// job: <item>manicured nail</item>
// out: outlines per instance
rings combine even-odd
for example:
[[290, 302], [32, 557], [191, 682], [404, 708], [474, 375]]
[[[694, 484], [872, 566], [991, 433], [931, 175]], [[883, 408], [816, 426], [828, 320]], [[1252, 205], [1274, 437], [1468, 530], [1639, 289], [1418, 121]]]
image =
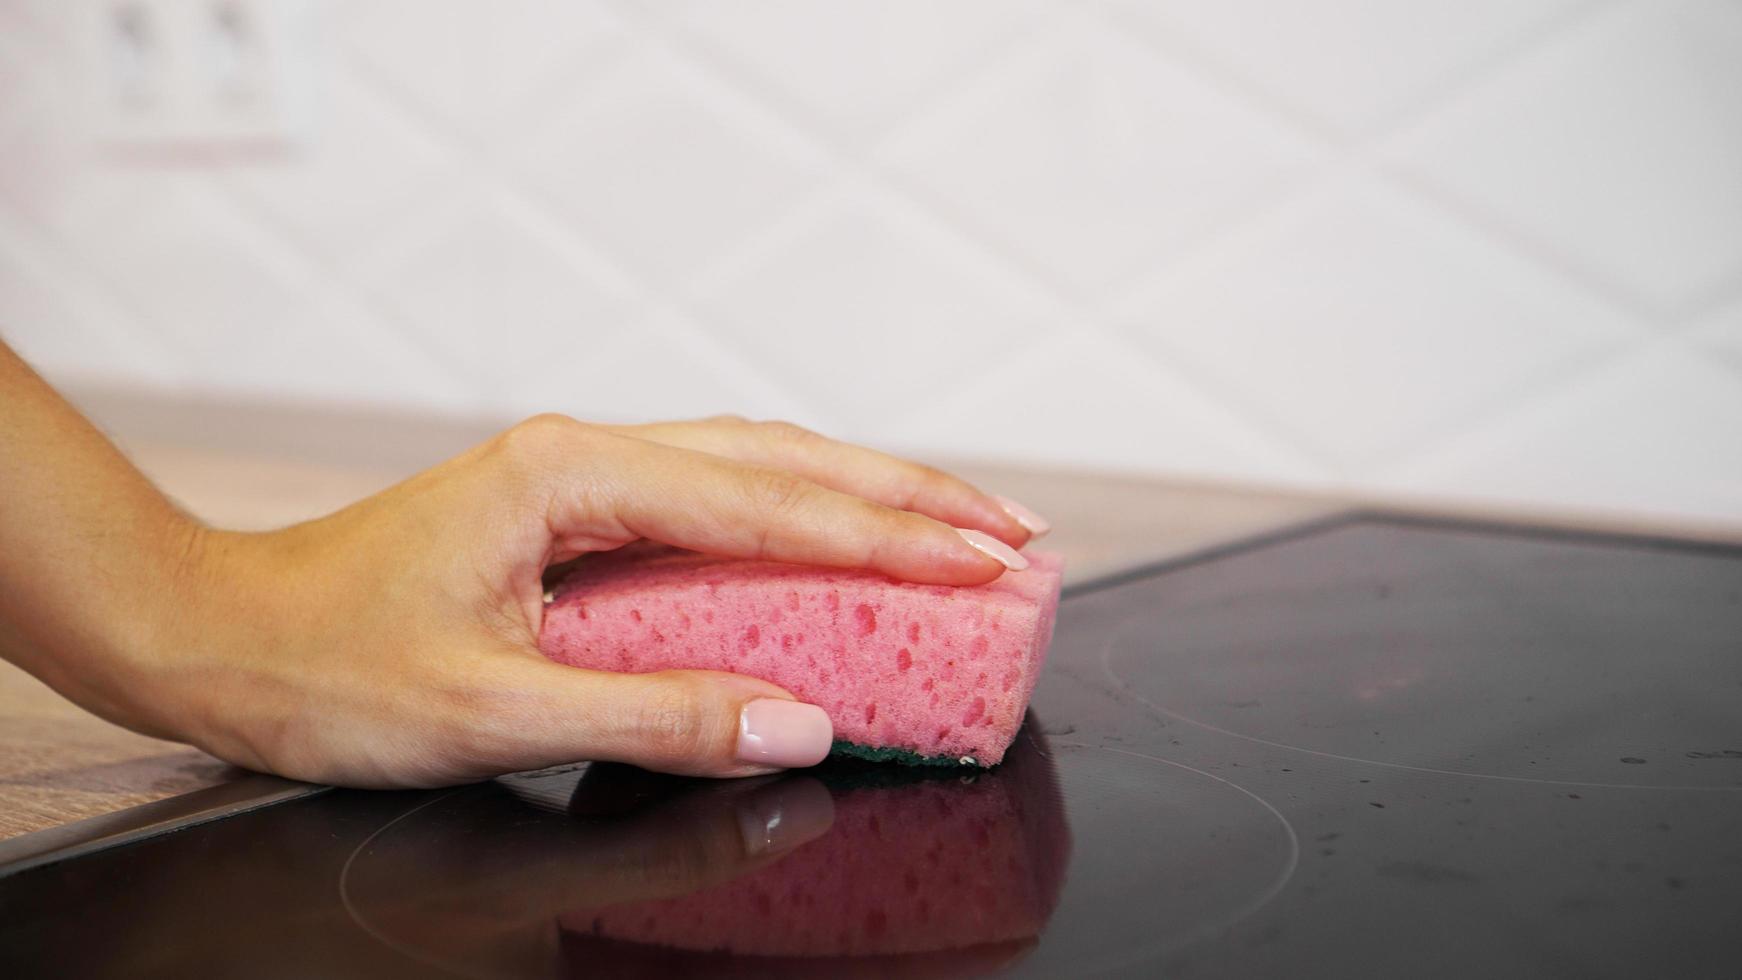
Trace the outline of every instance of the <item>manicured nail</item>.
[[957, 532], [973, 547], [1003, 564], [1007, 569], [1018, 571], [1026, 569], [1030, 563], [1025, 557], [1002, 542], [983, 532], [977, 530], [957, 528]]
[[817, 706], [789, 700], [764, 698], [750, 701], [741, 710], [737, 754], [740, 762], [780, 768], [795, 768], [815, 765], [828, 755], [833, 739], [832, 725], [826, 713]]
[[1037, 538], [1046, 535], [1053, 527], [1044, 517], [1014, 500], [1000, 495], [994, 495], [993, 499], [997, 501], [1005, 512]]
[[737, 819], [746, 855], [753, 857], [791, 850], [822, 835], [833, 823], [834, 809], [831, 795], [822, 784], [808, 777], [788, 777], [756, 792], [737, 809]]

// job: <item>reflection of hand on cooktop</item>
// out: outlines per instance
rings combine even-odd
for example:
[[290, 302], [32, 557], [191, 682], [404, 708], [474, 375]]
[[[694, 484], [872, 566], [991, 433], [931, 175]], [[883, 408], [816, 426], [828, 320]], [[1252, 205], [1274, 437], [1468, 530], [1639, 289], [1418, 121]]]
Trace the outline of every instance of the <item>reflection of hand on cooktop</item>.
[[834, 812], [829, 793], [818, 781], [802, 775], [726, 781], [661, 776], [625, 766], [596, 766], [577, 789], [574, 802], [581, 808], [611, 788], [635, 788], [633, 809], [603, 816], [573, 816], [536, 807], [499, 784], [485, 784], [436, 801], [430, 809], [441, 808], [439, 823], [422, 823], [414, 812], [355, 861], [346, 881], [347, 897], [360, 920], [395, 944], [423, 950], [450, 964], [503, 963], [498, 953], [552, 948], [551, 922], [562, 910], [583, 905], [644, 902], [701, 890], [762, 867], [828, 829]]
[[727, 783], [660, 775], [621, 765], [590, 766], [563, 808], [527, 805], [528, 794], [493, 785], [461, 791], [404, 816], [358, 852], [346, 874], [346, 897], [356, 919], [392, 946], [467, 972], [655, 971], [778, 972], [785, 969], [962, 975], [1005, 965], [1033, 945], [1056, 903], [1069, 843], [1051, 759], [1031, 725], [999, 769], [965, 776], [952, 770], [832, 762], [806, 773]]
[[[546, 896], [545, 911], [564, 905], [652, 901], [710, 888], [759, 869], [826, 832], [833, 822], [834, 807], [827, 787], [808, 775], [794, 774], [733, 783], [658, 774], [627, 765], [592, 765], [576, 787], [561, 833], [575, 842], [567, 851], [583, 860], [582, 866], [568, 868], [564, 882]], [[573, 880], [578, 874], [584, 881], [578, 888]]]

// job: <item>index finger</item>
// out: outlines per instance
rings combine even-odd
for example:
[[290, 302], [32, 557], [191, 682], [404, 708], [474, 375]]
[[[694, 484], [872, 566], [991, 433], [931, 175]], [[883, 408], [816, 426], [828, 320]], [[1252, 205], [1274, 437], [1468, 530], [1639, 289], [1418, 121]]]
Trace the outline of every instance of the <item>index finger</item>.
[[878, 571], [899, 579], [926, 584], [971, 585], [990, 581], [1006, 570], [1027, 568], [1026, 558], [983, 531], [954, 528], [944, 522], [823, 487], [792, 473], [576, 425], [557, 441], [564, 444], [545, 471], [551, 481], [547, 519], [557, 540], [575, 545], [603, 540], [621, 543], [640, 537], [701, 552], [724, 556]]
[[788, 470], [821, 485], [897, 508], [918, 512], [956, 526], [983, 530], [1016, 548], [1047, 531], [1049, 525], [1037, 515], [1013, 501], [990, 494], [946, 471], [854, 444], [836, 440], [789, 423], [774, 421], [757, 422], [724, 417], [699, 421], [656, 423], [619, 427], [615, 431], [664, 444], [699, 450], [759, 465]]

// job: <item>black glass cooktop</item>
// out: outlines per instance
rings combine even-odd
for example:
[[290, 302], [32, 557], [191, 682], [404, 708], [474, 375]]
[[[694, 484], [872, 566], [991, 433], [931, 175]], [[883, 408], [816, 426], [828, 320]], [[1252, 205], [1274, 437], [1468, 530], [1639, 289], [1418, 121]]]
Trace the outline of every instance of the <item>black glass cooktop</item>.
[[419, 793], [330, 792], [0, 878], [0, 974], [7, 976], [964, 976], [1742, 976], [1742, 551], [1364, 517], [1345, 520], [1075, 590], [1062, 605], [1051, 661], [1007, 764], [985, 774], [838, 764], [776, 778], [726, 783], [666, 778], [623, 767], [571, 767], [454, 790]]

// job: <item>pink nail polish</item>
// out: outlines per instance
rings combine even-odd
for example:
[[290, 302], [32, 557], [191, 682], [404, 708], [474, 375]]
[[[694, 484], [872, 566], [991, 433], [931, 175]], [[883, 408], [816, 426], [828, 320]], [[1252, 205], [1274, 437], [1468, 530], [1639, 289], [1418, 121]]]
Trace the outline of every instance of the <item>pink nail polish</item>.
[[1035, 537], [1041, 537], [1049, 532], [1053, 526], [1044, 517], [1010, 498], [994, 494], [994, 498], [1007, 513]]
[[1028, 560], [1018, 552], [1002, 542], [983, 532], [977, 530], [957, 528], [957, 532], [969, 544], [984, 554], [997, 560], [1008, 569], [1018, 571], [1026, 569], [1029, 564]]
[[782, 768], [797, 768], [815, 765], [828, 755], [833, 739], [832, 724], [824, 711], [817, 706], [789, 700], [764, 698], [750, 701], [741, 709], [737, 754], [740, 762]]

